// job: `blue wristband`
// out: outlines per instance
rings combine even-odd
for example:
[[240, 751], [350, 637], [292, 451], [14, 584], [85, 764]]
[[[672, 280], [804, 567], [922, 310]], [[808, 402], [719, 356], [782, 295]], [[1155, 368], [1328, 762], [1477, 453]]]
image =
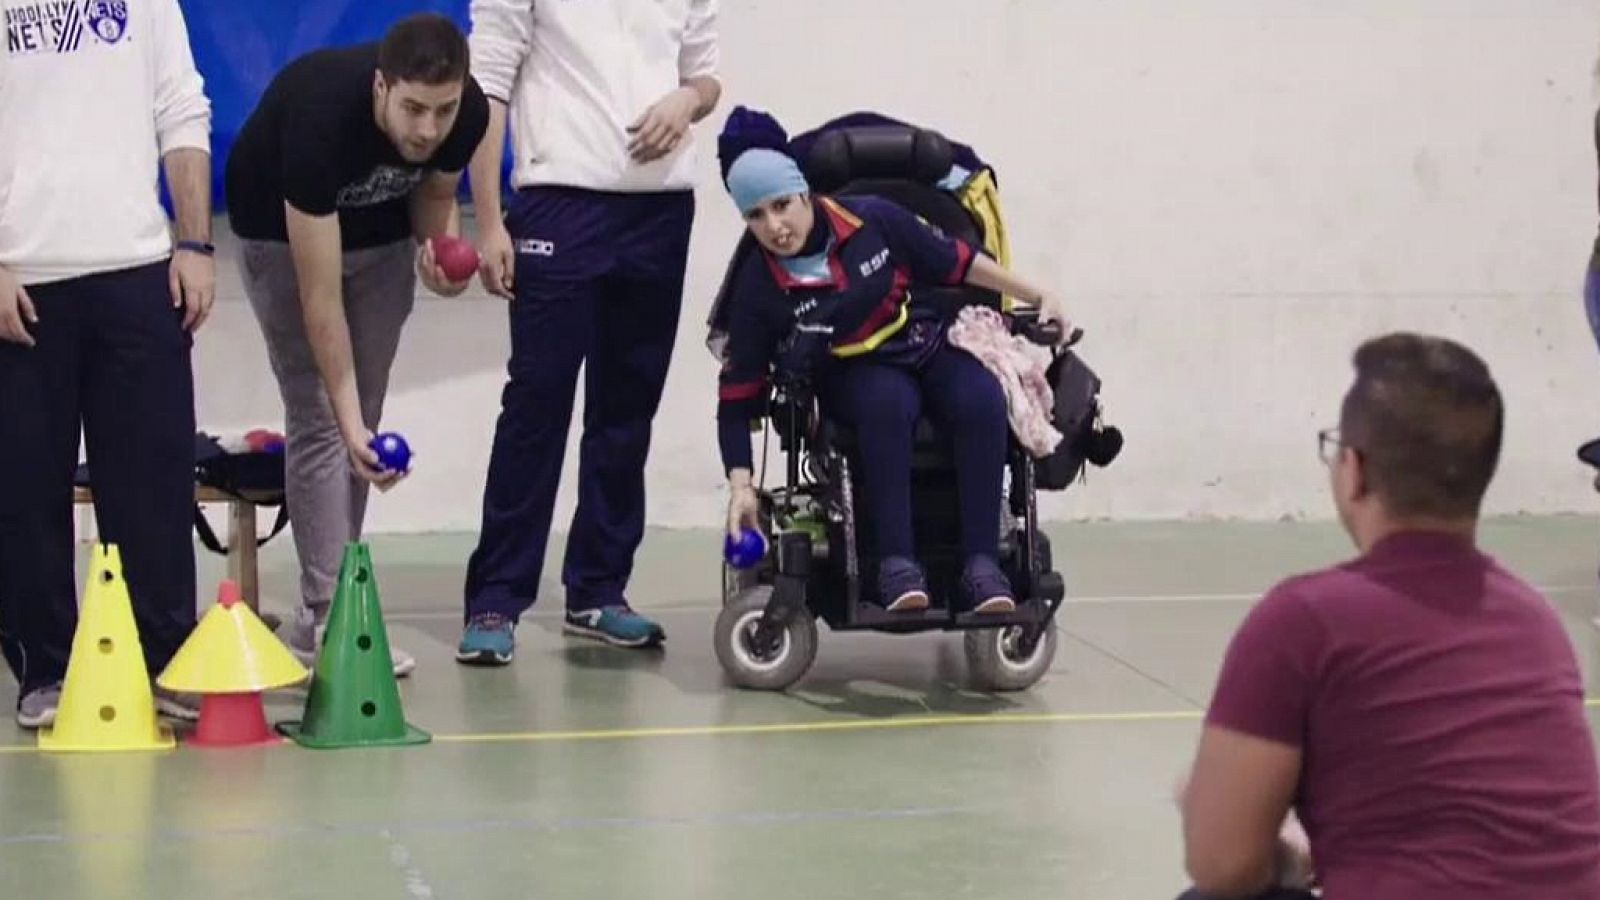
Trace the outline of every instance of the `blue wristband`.
[[188, 240], [178, 240], [175, 246], [177, 250], [187, 250], [211, 257], [215, 252], [215, 248], [213, 244], [205, 242]]

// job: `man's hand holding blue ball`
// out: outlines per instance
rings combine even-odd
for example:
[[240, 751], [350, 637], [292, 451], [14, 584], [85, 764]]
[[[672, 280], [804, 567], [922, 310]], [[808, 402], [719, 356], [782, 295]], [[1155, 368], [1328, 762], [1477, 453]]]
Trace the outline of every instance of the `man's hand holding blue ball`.
[[411, 459], [411, 451], [408, 444], [402, 436], [393, 432], [384, 432], [375, 436], [369, 445], [384, 470], [403, 473], [408, 473]]
[[358, 475], [382, 491], [388, 491], [408, 475], [412, 455], [409, 445], [401, 435], [393, 432], [386, 432], [375, 435], [368, 434], [365, 440], [352, 440], [349, 444], [350, 454]]

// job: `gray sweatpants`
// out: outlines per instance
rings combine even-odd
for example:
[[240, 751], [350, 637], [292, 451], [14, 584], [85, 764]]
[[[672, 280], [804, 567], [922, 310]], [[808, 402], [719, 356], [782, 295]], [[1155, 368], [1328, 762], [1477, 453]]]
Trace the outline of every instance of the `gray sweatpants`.
[[[296, 617], [302, 626], [322, 623], [332, 600], [346, 543], [360, 539], [369, 485], [354, 473], [307, 336], [291, 252], [287, 243], [246, 241], [241, 246], [243, 285], [262, 330], [285, 408], [287, 502], [301, 573], [302, 612]], [[378, 430], [391, 367], [404, 324], [413, 307], [415, 290], [414, 244], [410, 239], [380, 247], [346, 252], [343, 256], [343, 297], [363, 420], [369, 429]]]

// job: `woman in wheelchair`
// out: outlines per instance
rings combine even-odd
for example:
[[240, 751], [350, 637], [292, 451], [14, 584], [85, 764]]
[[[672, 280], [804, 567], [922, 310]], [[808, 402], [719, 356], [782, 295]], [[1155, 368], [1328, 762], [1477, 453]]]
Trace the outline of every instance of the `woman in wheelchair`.
[[916, 301], [919, 287], [966, 284], [996, 291], [1039, 306], [1041, 320], [1056, 320], [1069, 332], [1058, 304], [963, 241], [940, 234], [899, 205], [876, 197], [814, 195], [800, 168], [779, 143], [730, 148], [724, 132], [725, 186], [759, 246], [733, 274], [728, 299], [728, 358], [719, 376], [719, 444], [730, 487], [729, 533], [758, 525], [759, 502], [753, 485], [750, 422], [763, 416], [773, 372], [808, 381], [825, 416], [852, 428], [858, 439], [863, 497], [875, 529], [878, 596], [889, 611], [916, 611], [930, 604], [926, 575], [914, 553], [910, 482], [914, 425], [924, 410], [939, 429], [953, 438], [966, 600], [977, 613], [1006, 613], [1016, 609], [1014, 589], [998, 563], [1004, 474], [1009, 433], [1005, 392], [979, 359], [946, 342], [946, 314]]

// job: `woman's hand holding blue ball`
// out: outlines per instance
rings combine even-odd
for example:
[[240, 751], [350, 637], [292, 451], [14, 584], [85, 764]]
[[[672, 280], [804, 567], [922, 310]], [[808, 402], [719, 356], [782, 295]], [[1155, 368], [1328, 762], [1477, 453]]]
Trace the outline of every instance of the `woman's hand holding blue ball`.
[[737, 569], [747, 569], [759, 563], [766, 556], [766, 539], [760, 532], [751, 528], [744, 528], [737, 538], [729, 534], [725, 540], [724, 555], [729, 564]]

